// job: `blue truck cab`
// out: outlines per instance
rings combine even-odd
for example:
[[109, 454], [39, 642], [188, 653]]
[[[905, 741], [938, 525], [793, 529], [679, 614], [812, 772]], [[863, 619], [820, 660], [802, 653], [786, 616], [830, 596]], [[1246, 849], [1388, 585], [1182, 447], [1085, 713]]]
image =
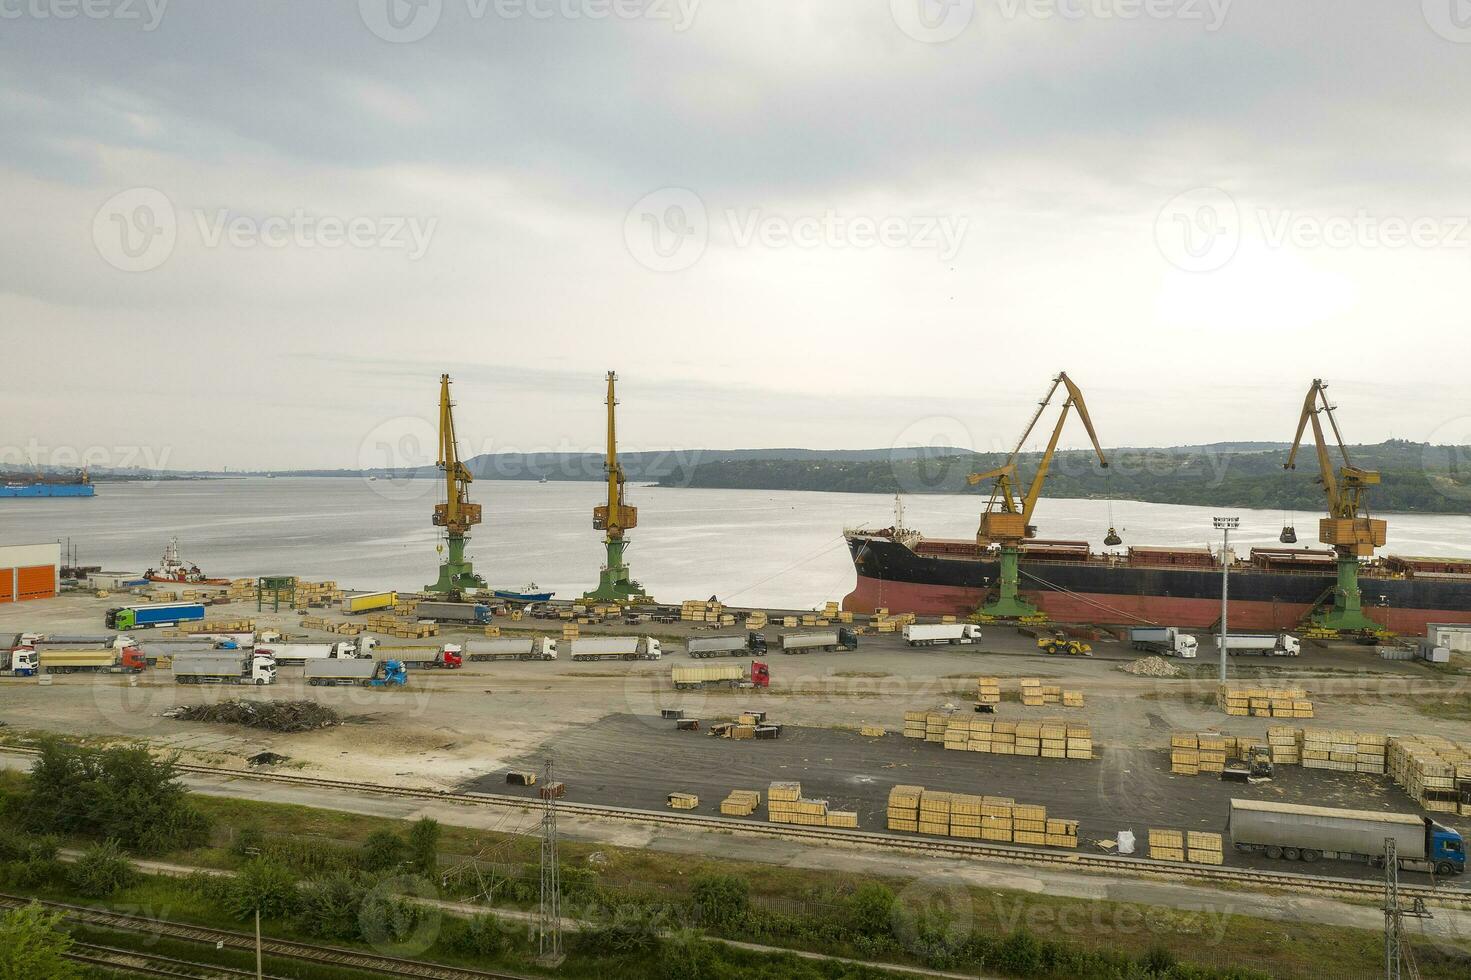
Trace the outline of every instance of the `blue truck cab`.
[[1430, 820], [1429, 835], [1429, 861], [1434, 867], [1437, 874], [1461, 874], [1465, 872], [1466, 860], [1464, 840], [1459, 832]]
[[408, 672], [404, 662], [397, 660], [388, 660], [383, 662], [376, 675], [367, 683], [371, 686], [403, 686], [407, 684]]

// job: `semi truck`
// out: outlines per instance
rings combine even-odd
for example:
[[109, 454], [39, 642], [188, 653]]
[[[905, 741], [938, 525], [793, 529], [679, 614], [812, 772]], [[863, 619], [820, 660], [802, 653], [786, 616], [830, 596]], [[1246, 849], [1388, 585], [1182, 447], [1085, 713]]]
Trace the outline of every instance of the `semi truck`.
[[858, 648], [858, 636], [852, 628], [838, 628], [840, 629], [798, 633], [781, 633], [778, 637], [779, 647], [784, 654], [805, 654], [817, 650], [833, 651], [839, 649], [852, 652]]
[[492, 612], [490, 606], [479, 603], [465, 603], [434, 601], [422, 601], [417, 604], [416, 615], [419, 619], [430, 620], [438, 622], [460, 622], [476, 624], [489, 624], [492, 620]]
[[739, 665], [731, 664], [701, 665], [677, 665], [672, 668], [672, 679], [675, 689], [684, 690], [717, 687], [748, 688], [769, 688], [769, 666], [764, 662], [752, 661], [748, 671]]
[[1394, 839], [1400, 867], [1430, 871], [1443, 876], [1465, 873], [1465, 843], [1458, 832], [1420, 815], [1339, 809], [1232, 798], [1227, 828], [1236, 851], [1265, 854], [1268, 858], [1314, 862], [1325, 859], [1367, 862], [1379, 868], [1385, 864], [1387, 839]]
[[255, 652], [271, 655], [279, 665], [297, 665], [319, 660], [358, 659], [368, 657], [376, 640], [361, 647], [355, 641], [341, 641], [334, 643], [256, 643]]
[[[1277, 634], [1268, 633], [1264, 634], [1229, 634], [1225, 637], [1227, 655], [1287, 656], [1294, 657], [1300, 655], [1300, 642], [1298, 638], [1286, 633]], [[1219, 649], [1220, 637], [1216, 636], [1217, 649]]]
[[470, 640], [463, 645], [463, 656], [471, 662], [486, 662], [507, 660], [526, 661], [543, 661], [556, 660], [558, 651], [556, 639], [544, 636], [527, 637], [505, 637]]
[[463, 663], [462, 648], [456, 644], [435, 645], [412, 645], [380, 647], [381, 655], [404, 663], [406, 667], [418, 669], [459, 669]]
[[353, 615], [381, 609], [389, 609], [397, 603], [397, 594], [393, 591], [379, 591], [377, 592], [366, 592], [348, 593], [343, 596], [340, 604], [341, 612]]
[[751, 653], [765, 653], [769, 647], [763, 634], [758, 631], [750, 631], [745, 634], [734, 634], [691, 638], [686, 645], [687, 652], [690, 657], [699, 659], [732, 656], [741, 656]]
[[351, 685], [380, 687], [385, 686], [404, 686], [407, 682], [407, 669], [403, 662], [395, 660], [351, 659], [308, 660], [305, 665], [305, 676], [312, 686], [336, 686]]
[[180, 602], [176, 603], [156, 603], [112, 608], [107, 611], [104, 624], [110, 629], [125, 630], [171, 626], [186, 622], [196, 622], [205, 620], [205, 605], [197, 602]]
[[24, 647], [15, 649], [0, 649], [0, 677], [27, 677], [34, 676], [37, 672], [36, 654], [34, 650]]
[[574, 661], [620, 660], [659, 660], [662, 656], [660, 641], [652, 637], [624, 636], [605, 636], [601, 637], [580, 637], [572, 641], [570, 659]]
[[265, 685], [275, 683], [277, 676], [277, 664], [273, 658], [265, 654], [222, 651], [175, 655], [170, 668], [177, 684], [244, 684]]
[[1130, 629], [1129, 640], [1135, 650], [1149, 652], [1186, 659], [1192, 659], [1198, 657], [1198, 641], [1196, 637], [1188, 634], [1175, 627], [1137, 627]]
[[39, 671], [50, 674], [58, 674], [84, 672], [101, 673], [138, 673], [146, 670], [146, 661], [141, 651], [134, 647], [128, 647], [120, 650], [113, 648], [90, 649], [72, 648], [55, 649], [35, 653]]
[[981, 631], [979, 626], [972, 624], [908, 624], [903, 627], [903, 637], [910, 646], [949, 644], [955, 645], [977, 643], [981, 638]]

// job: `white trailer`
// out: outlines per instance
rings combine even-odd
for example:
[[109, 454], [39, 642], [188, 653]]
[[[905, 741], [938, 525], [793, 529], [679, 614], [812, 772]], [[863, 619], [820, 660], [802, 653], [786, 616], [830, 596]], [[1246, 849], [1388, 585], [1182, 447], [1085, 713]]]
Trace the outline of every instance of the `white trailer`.
[[1432, 870], [1440, 876], [1465, 872], [1464, 842], [1459, 833], [1428, 818], [1412, 814], [1351, 810], [1232, 798], [1227, 827], [1236, 851], [1263, 853], [1269, 858], [1313, 862], [1322, 859], [1365, 861], [1382, 867], [1386, 853], [1386, 841], [1393, 838], [1401, 866]]
[[1175, 627], [1136, 627], [1130, 629], [1130, 642], [1134, 649], [1187, 659], [1192, 659], [1198, 657], [1198, 642], [1197, 638]]
[[463, 645], [464, 659], [475, 662], [487, 662], [507, 660], [526, 661], [545, 661], [557, 659], [557, 639], [539, 635], [524, 637], [506, 637], [469, 640]]
[[336, 643], [258, 643], [255, 648], [256, 652], [272, 656], [280, 665], [300, 665], [312, 661], [340, 659], [359, 659], [370, 655], [371, 645], [367, 646], [365, 652], [360, 653], [358, 645], [350, 641], [341, 641]]
[[743, 656], [749, 653], [764, 653], [767, 649], [765, 638], [760, 632], [751, 631], [744, 634], [733, 634], [699, 637], [693, 637], [686, 642], [686, 651], [690, 657], [698, 659], [733, 656]]
[[954, 645], [963, 644], [973, 644], [979, 642], [982, 634], [978, 624], [908, 624], [903, 627], [903, 637], [911, 647], [946, 644]]
[[623, 636], [605, 636], [601, 637], [580, 637], [571, 641], [571, 661], [590, 661], [619, 659], [626, 660], [659, 660], [662, 656], [660, 642], [653, 637]]
[[[1230, 656], [1245, 655], [1268, 656], [1287, 656], [1294, 657], [1300, 655], [1300, 642], [1298, 638], [1286, 633], [1279, 634], [1229, 634], [1225, 637], [1226, 651]], [[1218, 634], [1215, 639], [1218, 650], [1221, 640]]]
[[803, 654], [818, 650], [833, 651], [840, 648], [849, 651], [856, 650], [858, 643], [856, 632], [848, 628], [797, 633], [782, 633], [778, 635], [779, 647], [784, 654]]
[[199, 653], [187, 653], [174, 656], [171, 667], [176, 684], [203, 684], [208, 683], [265, 685], [275, 683], [277, 676], [277, 663], [268, 655], [223, 651]]

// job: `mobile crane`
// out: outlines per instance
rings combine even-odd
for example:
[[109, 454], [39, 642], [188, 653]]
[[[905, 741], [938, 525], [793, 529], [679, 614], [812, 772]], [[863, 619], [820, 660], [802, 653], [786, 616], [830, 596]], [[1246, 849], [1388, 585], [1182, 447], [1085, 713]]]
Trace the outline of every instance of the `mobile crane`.
[[[1284, 469], [1295, 470], [1296, 456], [1307, 426], [1311, 425], [1319, 467], [1318, 482], [1323, 486], [1327, 500], [1328, 517], [1319, 520], [1319, 541], [1332, 547], [1337, 556], [1337, 582], [1321, 597], [1307, 615], [1304, 624], [1332, 634], [1383, 635], [1384, 628], [1362, 612], [1359, 582], [1359, 557], [1372, 556], [1375, 548], [1386, 545], [1387, 522], [1367, 517], [1366, 489], [1381, 482], [1380, 472], [1353, 466], [1321, 379], [1314, 379], [1305, 399], [1299, 422]], [[1343, 465], [1335, 470], [1321, 421], [1326, 416]]]
[[607, 421], [605, 470], [607, 481], [607, 503], [594, 508], [593, 527], [605, 532], [606, 563], [601, 570], [598, 587], [583, 596], [587, 599], [623, 603], [647, 600], [643, 587], [631, 578], [630, 571], [624, 560], [625, 532], [637, 526], [637, 508], [625, 502], [625, 477], [617, 456], [616, 427], [616, 374], [610, 370], [607, 375], [606, 417]]
[[482, 505], [470, 502], [467, 491], [474, 477], [459, 459], [450, 394], [450, 376], [442, 373], [440, 395], [438, 467], [444, 474], [445, 501], [435, 505], [432, 518], [433, 526], [445, 528], [445, 540], [439, 550], [449, 552], [440, 567], [437, 583], [425, 586], [426, 591], [445, 594], [457, 599], [466, 592], [487, 587], [483, 579], [474, 573], [472, 565], [464, 556], [469, 528], [482, 522]]
[[[1107, 468], [1109, 464], [1101, 448], [1081, 391], [1064, 372], [1057, 375], [1005, 464], [987, 472], [969, 475], [968, 483], [973, 486], [988, 480], [995, 481], [977, 533], [977, 542], [983, 550], [994, 544], [999, 546], [1000, 570], [996, 593], [976, 611], [983, 617], [1006, 619], [1025, 619], [1039, 617], [1037, 606], [1019, 596], [1019, 555], [1022, 542], [1037, 535], [1031, 520], [1052, 462], [1060, 436], [1069, 413], [1074, 408], [1086, 429], [1101, 466]], [[1049, 442], [1030, 484], [1022, 496], [1017, 461], [1025, 443], [1060, 386], [1067, 393]], [[1116, 532], [1110, 527], [1109, 544], [1119, 543]]]

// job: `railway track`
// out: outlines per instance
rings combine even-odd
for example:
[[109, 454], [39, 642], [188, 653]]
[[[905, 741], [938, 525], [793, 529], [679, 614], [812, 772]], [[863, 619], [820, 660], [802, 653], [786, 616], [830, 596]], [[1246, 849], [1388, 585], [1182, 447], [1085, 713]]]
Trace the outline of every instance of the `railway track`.
[[[188, 980], [222, 980], [227, 977], [256, 978], [255, 972], [214, 964], [195, 962], [128, 949], [88, 943], [73, 943], [72, 951], [65, 957], [72, 961], [114, 970], [121, 970], [151, 976], [181, 978]], [[273, 974], [262, 974], [262, 980], [290, 980]]]
[[[261, 945], [263, 954], [375, 973], [385, 976], [423, 980], [532, 980], [524, 975], [457, 967], [331, 946], [310, 944], [275, 938], [263, 938]], [[160, 936], [219, 947], [252, 951], [256, 948], [255, 935], [156, 918], [135, 916], [104, 909], [34, 899], [0, 892], [0, 908], [20, 908], [33, 902], [50, 911], [61, 913], [67, 920], [95, 927]], [[99, 960], [112, 959], [99, 965], [162, 976], [197, 977], [201, 974], [184, 972], [187, 968], [213, 970], [216, 975], [253, 977], [255, 972], [242, 973], [236, 970], [126, 950], [80, 945], [76, 954]], [[116, 960], [124, 955], [152, 962], [148, 967], [120, 966]]]
[[[1012, 845], [978, 843], [951, 839], [911, 837], [869, 831], [806, 827], [573, 802], [563, 799], [557, 803], [560, 814], [686, 828], [694, 828], [814, 843], [841, 844], [923, 854], [980, 859], [1062, 869], [1156, 877], [1190, 878], [1203, 883], [1272, 888], [1359, 899], [1382, 899], [1383, 885], [1379, 880], [1346, 878], [1275, 870], [1231, 868]], [[236, 778], [313, 788], [476, 806], [523, 809], [540, 805], [538, 799], [501, 794], [469, 793], [280, 773], [236, 770], [182, 763], [175, 765], [178, 772], [217, 778]], [[1464, 888], [1400, 884], [1401, 895], [1443, 905], [1471, 905], [1471, 890]], [[7, 748], [2, 751], [36, 754], [36, 750]]]

